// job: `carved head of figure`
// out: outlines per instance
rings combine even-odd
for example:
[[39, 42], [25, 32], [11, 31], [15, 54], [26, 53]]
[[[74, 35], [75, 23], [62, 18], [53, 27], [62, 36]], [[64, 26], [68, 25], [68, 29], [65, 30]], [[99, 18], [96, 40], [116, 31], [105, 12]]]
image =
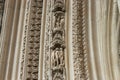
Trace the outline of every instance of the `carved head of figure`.
[[60, 48], [60, 51], [63, 51], [63, 48]]
[[60, 51], [60, 49], [58, 48], [56, 48], [55, 51]]

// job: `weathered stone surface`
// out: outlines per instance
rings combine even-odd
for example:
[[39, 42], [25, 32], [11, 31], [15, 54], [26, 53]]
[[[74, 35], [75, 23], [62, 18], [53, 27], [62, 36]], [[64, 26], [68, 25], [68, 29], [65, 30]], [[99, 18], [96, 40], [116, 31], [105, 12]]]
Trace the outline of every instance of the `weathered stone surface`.
[[[6, 0], [4, 5], [4, 1], [0, 0], [0, 29], [2, 25], [2, 29], [0, 39], [0, 80], [119, 80], [120, 78], [120, 38], [120, 14], [119, 7], [120, 9], [119, 0]], [[4, 10], [4, 15], [3, 13]]]

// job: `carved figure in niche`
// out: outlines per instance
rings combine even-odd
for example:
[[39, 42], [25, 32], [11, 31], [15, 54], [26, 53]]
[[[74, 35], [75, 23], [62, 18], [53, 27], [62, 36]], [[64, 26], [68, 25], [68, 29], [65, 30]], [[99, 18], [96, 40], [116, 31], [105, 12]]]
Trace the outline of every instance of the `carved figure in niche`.
[[60, 60], [60, 65], [64, 65], [64, 55], [63, 48], [60, 48], [59, 58]]
[[51, 64], [52, 62], [51, 66], [53, 67], [61, 65], [61, 66], [64, 65], [64, 56], [63, 49], [61, 48], [56, 48], [55, 51], [52, 52], [51, 57]]
[[60, 24], [64, 24], [64, 12], [60, 11], [55, 12], [55, 16], [54, 14], [55, 18], [55, 23], [54, 27], [56, 28], [56, 27], [61, 29], [65, 28], [63, 27], [65, 26]]
[[55, 51], [53, 51], [51, 55], [51, 66], [54, 67], [55, 65]]
[[61, 29], [63, 29], [65, 24], [65, 20], [63, 15], [62, 14], [60, 21], [60, 25]]
[[55, 51], [55, 55], [57, 63], [56, 66], [60, 65], [59, 64], [59, 53], [60, 49], [58, 48], [56, 48]]
[[56, 15], [55, 16], [55, 23], [54, 28], [59, 28], [60, 26], [60, 17]]
[[60, 49], [58, 48], [56, 48], [52, 53], [51, 57], [52, 67], [58, 66], [59, 64], [59, 55], [58, 57]]

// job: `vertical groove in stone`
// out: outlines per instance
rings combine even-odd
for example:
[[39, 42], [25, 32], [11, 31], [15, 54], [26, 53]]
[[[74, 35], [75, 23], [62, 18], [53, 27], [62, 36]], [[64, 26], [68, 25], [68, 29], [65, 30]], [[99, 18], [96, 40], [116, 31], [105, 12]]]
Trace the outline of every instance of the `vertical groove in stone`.
[[[119, 29], [118, 32], [118, 58], [119, 70], [120, 68], [120, 27], [117, 29]], [[120, 17], [119, 15], [118, 22], [118, 26], [120, 26]]]
[[5, 0], [0, 0], [0, 32], [1, 34], [2, 25], [2, 21], [4, 10], [4, 8]]
[[72, 17], [73, 22], [72, 26], [73, 30], [72, 33], [73, 31], [73, 53], [74, 63], [73, 61], [74, 67], [74, 74], [75, 80], [81, 79], [82, 80], [88, 80], [88, 73], [89, 75], [88, 70], [87, 55], [88, 54], [87, 47], [87, 0], [73, 0], [73, 19]]
[[23, 42], [21, 51], [20, 62], [20, 76], [19, 74], [20, 78], [19, 76], [20, 80], [23, 80], [24, 73], [24, 69], [25, 65], [23, 64], [25, 64], [25, 60], [26, 48], [27, 35], [28, 27], [29, 14], [28, 16], [29, 13], [30, 5], [30, 0], [27, 0], [26, 8], [25, 13], [26, 11], [25, 16], [24, 27], [23, 38]]
[[49, 71], [49, 65], [50, 67], [49, 63], [50, 57], [50, 53], [49, 55], [50, 49], [49, 51], [50, 45], [49, 46], [50, 42], [50, 35], [51, 21], [51, 6], [52, 2], [53, 1], [49, 0], [47, 1], [47, 5], [46, 9], [47, 7], [46, 12], [46, 16], [45, 29], [45, 37], [44, 41], [45, 39], [44, 43], [44, 47], [43, 58], [44, 56], [43, 61], [43, 74], [42, 79], [45, 80], [49, 80], [49, 74], [50, 76]]

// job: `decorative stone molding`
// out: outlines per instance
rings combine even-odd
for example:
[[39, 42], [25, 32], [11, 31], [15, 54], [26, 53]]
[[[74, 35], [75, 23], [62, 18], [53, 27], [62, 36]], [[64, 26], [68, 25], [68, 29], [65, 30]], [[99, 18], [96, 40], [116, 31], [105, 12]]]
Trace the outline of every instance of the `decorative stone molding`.
[[50, 55], [51, 53], [50, 60], [51, 58], [50, 63], [52, 65], [50, 65], [52, 80], [66, 80], [65, 75], [66, 77], [65, 72], [66, 72], [65, 65], [65, 49], [64, 51], [65, 47], [65, 1], [63, 0], [54, 0], [53, 7], [53, 11], [52, 9], [53, 13], [53, 18], [54, 22], [52, 23], [54, 23], [51, 29], [51, 36], [52, 34], [51, 44], [50, 49], [51, 47], [50, 51]]
[[44, 49], [45, 47], [44, 54], [44, 59], [45, 63], [43, 67], [44, 73], [43, 72], [44, 77], [42, 77], [46, 80], [49, 79], [54, 80], [58, 80], [58, 79], [62, 80], [66, 80], [65, 77], [66, 70], [65, 69], [65, 49], [64, 51], [65, 47], [65, 1], [63, 0], [57, 0], [51, 1], [51, 0], [47, 2], [47, 15], [46, 15], [47, 17], [46, 21], [45, 40], [45, 44]]
[[38, 80], [38, 70], [39, 56], [40, 40], [41, 24], [42, 7], [43, 1], [41, 0], [28, 0], [27, 3], [26, 14], [25, 25], [24, 36], [23, 41], [23, 45], [21, 55], [22, 53], [21, 60], [21, 69], [20, 73], [21, 71], [20, 78], [22, 80], [29, 80], [31, 79]]
[[87, 60], [88, 57], [87, 57], [89, 53], [88, 52], [88, 42], [87, 35], [88, 37], [87, 30], [87, 25], [88, 27], [87, 22], [88, 24], [87, 19], [88, 14], [87, 10], [88, 12], [87, 6], [88, 8], [87, 4], [88, 6], [87, 0], [81, 1], [83, 0], [78, 1], [80, 0], [73, 0], [73, 19], [72, 17], [73, 22], [72, 26], [73, 30], [73, 35], [72, 33], [73, 39], [73, 53], [74, 63], [73, 61], [74, 65], [74, 79], [77, 80], [87, 80], [89, 79], [88, 64], [88, 60], [87, 62], [88, 58]]
[[5, 8], [5, 16], [3, 16], [3, 29], [1, 33], [0, 54], [0, 73], [0, 79], [3, 80], [119, 80], [120, 78], [119, 73], [120, 75], [118, 63], [119, 59], [119, 50], [118, 48], [120, 45], [118, 45], [119, 41], [119, 22], [120, 18], [119, 11], [119, 0], [62, 0], [6, 0], [6, 5], [8, 9]]

